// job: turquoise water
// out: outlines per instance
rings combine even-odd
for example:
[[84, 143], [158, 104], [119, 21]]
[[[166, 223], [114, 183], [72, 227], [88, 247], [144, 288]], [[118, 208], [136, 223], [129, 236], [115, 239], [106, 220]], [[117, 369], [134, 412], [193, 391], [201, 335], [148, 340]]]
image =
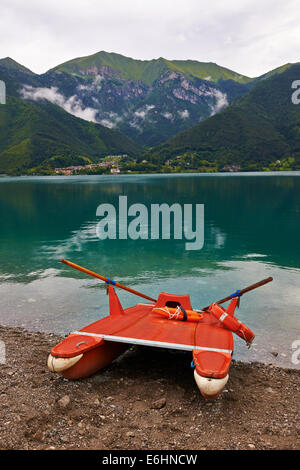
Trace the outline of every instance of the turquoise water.
[[[300, 172], [295, 173], [191, 175], [142, 175], [0, 178], [0, 213], [1, 219], [0, 242], [0, 324], [15, 325], [46, 332], [66, 333], [98, 319], [107, 313], [108, 307], [105, 285], [60, 263], [59, 258], [66, 258], [156, 298], [160, 291], [190, 294], [193, 308], [200, 308], [235, 291], [269, 276], [274, 278], [273, 282], [243, 297], [238, 315], [256, 334], [255, 345], [248, 351], [243, 341], [236, 337], [235, 358], [252, 361], [256, 360], [292, 367], [300, 367], [291, 362], [292, 343], [300, 337], [300, 256], [299, 241], [300, 219]], [[151, 203], [205, 204], [204, 247], [198, 251], [186, 251], [184, 240], [99, 240], [96, 235], [96, 226], [99, 221], [95, 211], [100, 203], [110, 203], [117, 207], [119, 195], [127, 195], [129, 204], [142, 203], [149, 207]], [[122, 291], [118, 291], [123, 306], [127, 307], [139, 302], [139, 298]], [[276, 358], [271, 351], [278, 353]]]

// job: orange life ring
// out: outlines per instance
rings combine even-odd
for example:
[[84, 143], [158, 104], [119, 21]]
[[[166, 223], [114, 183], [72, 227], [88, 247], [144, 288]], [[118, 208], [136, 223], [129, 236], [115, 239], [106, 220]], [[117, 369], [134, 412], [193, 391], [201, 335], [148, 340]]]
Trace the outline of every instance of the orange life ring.
[[209, 312], [213, 314], [222, 324], [226, 328], [230, 330], [246, 341], [249, 346], [256, 335], [248, 327], [235, 317], [226, 312], [226, 311], [216, 303], [212, 303], [209, 308]]
[[[192, 310], [182, 310], [180, 306], [173, 308], [165, 306], [166, 307], [155, 308], [152, 310], [154, 314], [155, 313], [165, 317], [171, 320], [192, 321], [197, 321], [202, 320], [203, 316], [203, 314], [197, 312]], [[186, 320], [184, 317], [186, 312]]]

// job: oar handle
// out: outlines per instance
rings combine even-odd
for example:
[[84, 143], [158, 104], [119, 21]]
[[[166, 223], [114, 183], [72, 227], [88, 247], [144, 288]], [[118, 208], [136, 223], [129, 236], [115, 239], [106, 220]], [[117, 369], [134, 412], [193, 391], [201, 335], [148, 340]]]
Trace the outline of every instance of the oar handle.
[[[235, 297], [240, 296], [248, 292], [266, 284], [272, 281], [274, 279], [271, 277], [269, 277], [265, 279], [249, 286], [241, 290], [237, 291], [233, 294], [225, 298], [220, 300], [217, 302], [215, 303], [220, 304], [224, 303], [229, 300], [230, 300]], [[200, 310], [205, 311], [209, 309], [209, 306], [206, 307]]]
[[156, 299], [154, 299], [133, 289], [130, 288], [110, 279], [78, 265], [74, 263], [64, 259], [59, 260], [65, 264], [84, 273], [99, 279], [105, 282], [113, 285], [141, 297], [151, 301], [156, 302]]

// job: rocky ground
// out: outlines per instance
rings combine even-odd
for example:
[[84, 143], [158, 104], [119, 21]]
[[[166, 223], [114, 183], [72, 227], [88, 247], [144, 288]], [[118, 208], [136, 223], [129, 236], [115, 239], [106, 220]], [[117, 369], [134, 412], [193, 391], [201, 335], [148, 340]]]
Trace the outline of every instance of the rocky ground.
[[214, 402], [203, 400], [194, 382], [190, 353], [141, 347], [133, 347], [103, 371], [88, 379], [72, 382], [48, 371], [46, 364], [49, 351], [61, 338], [54, 335], [30, 332], [17, 328], [0, 327], [0, 339], [6, 343], [6, 364], [0, 366], [0, 449], [171, 449], [300, 449], [300, 371], [259, 364], [232, 363], [230, 379], [222, 395]]

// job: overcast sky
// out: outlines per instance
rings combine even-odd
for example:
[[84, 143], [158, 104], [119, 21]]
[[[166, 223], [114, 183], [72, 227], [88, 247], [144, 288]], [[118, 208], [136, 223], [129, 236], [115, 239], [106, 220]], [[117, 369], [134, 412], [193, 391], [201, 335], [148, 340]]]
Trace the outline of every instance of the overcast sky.
[[101, 50], [118, 53], [138, 59], [149, 59], [163, 57], [170, 59], [190, 59], [215, 62], [245, 75], [257, 76], [285, 63], [300, 61], [300, 10], [299, 1], [293, 0], [152, 0], [0, 0], [0, 58], [9, 56], [37, 73], [41, 73], [56, 65], [73, 58], [92, 54]]

